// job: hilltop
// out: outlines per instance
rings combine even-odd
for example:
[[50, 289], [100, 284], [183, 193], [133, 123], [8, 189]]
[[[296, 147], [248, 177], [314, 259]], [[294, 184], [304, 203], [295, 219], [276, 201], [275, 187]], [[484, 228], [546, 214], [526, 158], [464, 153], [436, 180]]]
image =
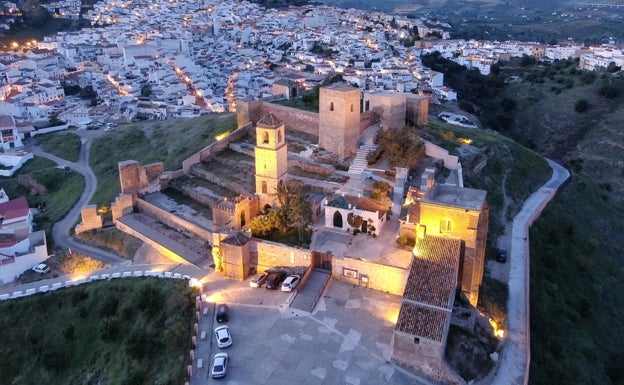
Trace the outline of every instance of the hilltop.
[[479, 117], [485, 127], [499, 131], [532, 149], [565, 165], [572, 172], [572, 178], [531, 228], [531, 384], [550, 384], [555, 377], [560, 383], [577, 384], [588, 383], [619, 384], [624, 377], [624, 356], [620, 353], [624, 340], [624, 329], [621, 322], [624, 305], [624, 272], [622, 268], [624, 215], [624, 165], [621, 154], [624, 141], [621, 126], [624, 115], [624, 79], [620, 73], [579, 71], [575, 60], [546, 64], [519, 60], [504, 64], [490, 76], [485, 77], [435, 58], [435, 65], [447, 68], [447, 83], [458, 90], [461, 108]]

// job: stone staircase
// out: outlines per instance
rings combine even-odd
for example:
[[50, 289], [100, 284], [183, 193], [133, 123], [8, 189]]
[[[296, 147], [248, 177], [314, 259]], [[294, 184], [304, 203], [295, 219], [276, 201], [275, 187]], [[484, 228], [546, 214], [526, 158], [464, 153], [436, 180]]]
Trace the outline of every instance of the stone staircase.
[[353, 174], [360, 174], [366, 169], [367, 165], [367, 156], [369, 152], [376, 149], [378, 147], [374, 144], [374, 140], [380, 127], [379, 125], [375, 125], [370, 127], [363, 132], [360, 136], [360, 142], [363, 143], [356, 152], [356, 154], [349, 168], [348, 173]]

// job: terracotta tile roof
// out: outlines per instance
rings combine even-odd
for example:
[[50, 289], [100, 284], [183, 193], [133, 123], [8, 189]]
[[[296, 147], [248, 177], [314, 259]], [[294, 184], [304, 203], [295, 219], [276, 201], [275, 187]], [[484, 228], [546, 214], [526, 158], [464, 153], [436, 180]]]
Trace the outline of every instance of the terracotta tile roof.
[[419, 337], [425, 338], [439, 342], [443, 341], [446, 326], [450, 321], [451, 313], [443, 310], [428, 307], [404, 301], [401, 307], [395, 330]]
[[431, 236], [425, 236], [424, 240], [419, 240], [415, 247], [416, 255], [411, 266], [404, 294], [404, 299], [444, 308], [451, 309], [456, 288], [461, 247], [461, 240], [450, 238]]
[[251, 239], [241, 232], [237, 232], [237, 233], [231, 235], [227, 237], [221, 241], [223, 243], [232, 245], [237, 246], [241, 246], [245, 244]]
[[282, 125], [283, 123], [281, 120], [271, 113], [270, 113], [261, 118], [257, 123], [257, 125], [269, 128], [276, 128]]
[[0, 204], [0, 219], [6, 221], [17, 218], [23, 217], [28, 215], [29, 209], [28, 203], [25, 197], [21, 197]]
[[442, 342], [447, 331], [456, 290], [462, 241], [458, 239], [430, 236], [425, 236], [423, 240], [418, 240], [415, 247], [415, 254], [407, 281], [402, 304], [395, 330], [416, 336]]

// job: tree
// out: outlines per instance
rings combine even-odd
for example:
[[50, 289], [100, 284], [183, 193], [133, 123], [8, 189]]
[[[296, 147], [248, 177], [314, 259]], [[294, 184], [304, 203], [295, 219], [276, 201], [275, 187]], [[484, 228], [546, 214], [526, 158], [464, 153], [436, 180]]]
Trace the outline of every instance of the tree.
[[151, 85], [148, 83], [144, 83], [141, 88], [141, 90], [140, 92], [142, 97], [148, 97], [150, 96], [152, 91], [151, 89]]
[[352, 227], [356, 229], [360, 229], [364, 221], [362, 217], [359, 215], [353, 213], [349, 213], [347, 216], [347, 223]]
[[280, 215], [280, 210], [271, 209], [264, 215], [256, 216], [250, 223], [250, 228], [254, 236], [264, 236], [269, 235], [275, 232], [282, 232], [286, 230], [286, 226], [284, 224]]
[[589, 104], [587, 100], [585, 99], [580, 99], [575, 103], [574, 107], [575, 111], [579, 113], [586, 111], [589, 107]]

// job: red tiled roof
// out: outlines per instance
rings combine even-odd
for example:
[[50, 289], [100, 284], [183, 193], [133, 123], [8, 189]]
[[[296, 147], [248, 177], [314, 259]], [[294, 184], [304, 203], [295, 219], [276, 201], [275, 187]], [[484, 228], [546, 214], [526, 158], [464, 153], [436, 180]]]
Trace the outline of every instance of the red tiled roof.
[[415, 247], [415, 256], [412, 263], [403, 296], [403, 300], [395, 330], [416, 336], [440, 342], [443, 340], [450, 320], [451, 312], [456, 290], [462, 241], [458, 239], [430, 236], [425, 236], [424, 239], [418, 240]]
[[443, 310], [431, 308], [408, 302], [403, 302], [400, 311], [395, 330], [412, 335], [440, 342], [443, 341], [446, 324], [450, 322], [451, 313]]
[[14, 199], [4, 203], [0, 203], [0, 217], [6, 220], [27, 216], [29, 211], [28, 203], [25, 197], [19, 197], [21, 198]]
[[419, 240], [415, 245], [416, 255], [411, 266], [404, 294], [405, 299], [430, 305], [450, 309], [452, 305], [456, 288], [461, 248], [461, 240], [450, 238], [431, 236], [425, 236], [424, 240]]

